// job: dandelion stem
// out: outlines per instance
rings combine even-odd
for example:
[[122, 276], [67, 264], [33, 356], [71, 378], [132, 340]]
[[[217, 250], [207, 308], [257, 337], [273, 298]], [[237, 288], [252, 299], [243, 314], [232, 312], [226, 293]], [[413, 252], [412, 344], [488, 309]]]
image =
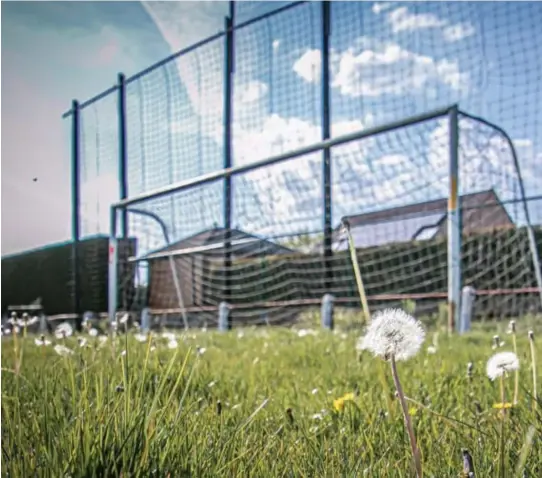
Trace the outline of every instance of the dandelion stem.
[[420, 453], [419, 449], [417, 445], [412, 422], [408, 409], [403, 390], [399, 378], [396, 365], [395, 357], [392, 355], [390, 361], [394, 382], [401, 405], [409, 438], [415, 466], [416, 470], [416, 474], [418, 478], [422, 478], [422, 467]]
[[501, 410], [502, 418], [500, 430], [500, 470], [499, 474], [500, 478], [505, 478], [505, 449], [504, 451], [505, 443], [504, 435], [505, 417], [505, 397], [504, 376], [504, 372], [500, 378], [500, 382], [501, 402], [502, 406]]
[[529, 331], [529, 337], [531, 356], [532, 367], [533, 389], [533, 410], [535, 410], [537, 406], [538, 401], [537, 392], [537, 380], [536, 357], [536, 352], [534, 340], [534, 335], [533, 331]]
[[[514, 386], [514, 390], [513, 405], [517, 405], [518, 401], [519, 379], [519, 370], [515, 370]], [[517, 355], [517, 349], [516, 336], [515, 329], [512, 333], [512, 337], [513, 349], [514, 353]]]

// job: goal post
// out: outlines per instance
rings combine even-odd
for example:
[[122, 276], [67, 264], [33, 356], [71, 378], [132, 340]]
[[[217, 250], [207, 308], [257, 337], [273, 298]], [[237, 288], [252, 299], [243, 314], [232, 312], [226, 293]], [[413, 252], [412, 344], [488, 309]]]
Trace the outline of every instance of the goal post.
[[[285, 319], [305, 308], [318, 308], [325, 293], [333, 295], [337, 306], [352, 307], [356, 302], [351, 293], [352, 267], [342, 252], [336, 228], [329, 232], [332, 238], [322, 238], [321, 221], [323, 194], [320, 163], [323, 150], [331, 150], [333, 221], [340, 225], [339, 217], [359, 212], [353, 233], [358, 241], [356, 248], [369, 300], [378, 306], [425, 299], [446, 304], [449, 329], [459, 328], [462, 285], [474, 286], [489, 315], [517, 295], [530, 295], [523, 310], [532, 306], [533, 290], [541, 289], [536, 237], [530, 222], [522, 180], [512, 144], [503, 130], [460, 111], [457, 104], [410, 118], [344, 134], [259, 161], [219, 170], [120, 200], [111, 206], [111, 235], [109, 285], [109, 316], [112, 321], [119, 310], [119, 290], [130, 277], [122, 277], [116, 250], [119, 216], [123, 214], [154, 222], [153, 231], [131, 226], [129, 230], [144, 247], [129, 262], [149, 264], [148, 288], [153, 298], [163, 296], [152, 313], [180, 315], [186, 328], [194, 312], [205, 317], [204, 323], [216, 322], [220, 304], [227, 303], [235, 313], [244, 318], [260, 314], [265, 323], [273, 322], [267, 311]], [[384, 156], [385, 144], [406, 150], [400, 159], [388, 154], [385, 165], [372, 161], [365, 143], [369, 142]], [[285, 239], [290, 234], [299, 233], [309, 224], [319, 224], [299, 245]], [[324, 290], [321, 277], [327, 277], [328, 268], [332, 268], [332, 290]], [[324, 242], [334, 245], [332, 260], [322, 258]], [[231, 194], [231, 217], [225, 221], [225, 194]], [[370, 173], [381, 179], [365, 188], [364, 175]], [[305, 172], [296, 183], [287, 173], [292, 170]], [[386, 242], [366, 240], [377, 232], [386, 236]], [[302, 216], [287, 213], [285, 208], [296, 209]], [[417, 139], [417, 128], [424, 128], [424, 136]], [[170, 204], [176, 204], [177, 215], [169, 211]], [[265, 178], [266, 189], [255, 186]], [[520, 265], [513, 262], [518, 255], [524, 258]], [[230, 179], [232, 188], [223, 188], [226, 179]], [[424, 143], [430, 135], [433, 149]], [[285, 188], [294, 188], [284, 199]], [[507, 272], [498, 273], [499, 263]], [[347, 189], [351, 204], [343, 191]]]

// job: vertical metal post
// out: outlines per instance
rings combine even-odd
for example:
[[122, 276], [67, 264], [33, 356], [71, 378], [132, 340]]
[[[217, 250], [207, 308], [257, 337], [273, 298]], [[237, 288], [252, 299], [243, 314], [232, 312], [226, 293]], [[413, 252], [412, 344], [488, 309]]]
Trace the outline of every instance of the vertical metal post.
[[[324, 148], [323, 153], [323, 222], [324, 244], [324, 289], [326, 293], [331, 293], [333, 278], [332, 261], [332, 236], [333, 232], [332, 227], [332, 185], [331, 152], [329, 148]], [[322, 2], [322, 54], [321, 70], [322, 82], [322, 139], [327, 140], [332, 136], [330, 131], [331, 121], [330, 80], [329, 46], [331, 23], [331, 3], [326, 0]]]
[[114, 323], [118, 305], [118, 252], [117, 229], [117, 211], [115, 207], [110, 207], [110, 229], [109, 248], [108, 279], [108, 316], [110, 324]]
[[72, 100], [72, 119], [71, 160], [72, 166], [71, 170], [72, 204], [72, 249], [71, 254], [73, 289], [73, 313], [77, 314], [75, 325], [77, 330], [81, 330], [82, 323], [81, 308], [80, 274], [79, 257], [79, 245], [81, 232], [80, 219], [80, 120], [80, 107], [77, 100]]
[[449, 186], [448, 209], [448, 220], [447, 224], [448, 232], [448, 324], [449, 332], [452, 333], [457, 325], [459, 325], [460, 311], [461, 283], [461, 208], [459, 196], [459, 129], [458, 108], [455, 106], [450, 109], [448, 116], [449, 128]]
[[[126, 86], [124, 74], [120, 73], [118, 75], [118, 124], [119, 146], [119, 195], [121, 200], [128, 198], [127, 162], [127, 138], [126, 115]], [[128, 225], [127, 210], [123, 208], [121, 216], [121, 234], [124, 239], [128, 236]]]
[[[233, 77], [234, 65], [233, 50], [234, 2], [230, 2], [230, 7], [229, 16], [225, 18], [225, 29], [226, 33], [225, 37], [224, 94], [224, 169], [232, 167], [232, 131], [231, 127], [233, 116]], [[224, 180], [224, 223], [225, 227], [224, 244], [224, 264], [225, 284], [223, 301], [228, 302], [231, 300], [231, 284], [232, 262], [231, 239], [232, 215], [232, 193], [231, 176], [227, 176]], [[229, 330], [232, 327], [231, 318], [231, 313], [227, 318], [227, 326]]]

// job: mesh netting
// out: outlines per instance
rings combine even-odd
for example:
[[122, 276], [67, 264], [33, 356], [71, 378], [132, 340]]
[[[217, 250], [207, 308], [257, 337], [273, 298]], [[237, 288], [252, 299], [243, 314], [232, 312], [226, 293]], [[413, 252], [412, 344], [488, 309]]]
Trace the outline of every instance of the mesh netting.
[[[462, 208], [463, 243], [462, 248], [463, 281], [479, 290], [478, 316], [512, 316], [540, 310], [531, 243], [526, 230], [527, 216], [535, 226], [542, 224], [540, 176], [542, 164], [540, 86], [542, 49], [535, 39], [542, 8], [537, 2], [421, 2], [405, 4], [334, 1], [331, 5], [330, 71], [330, 113], [332, 137], [370, 128], [454, 104], [475, 117], [459, 116], [459, 192]], [[324, 290], [322, 278], [323, 175], [321, 151], [233, 177], [232, 182], [232, 230], [259, 246], [257, 258], [252, 250], [234, 250], [231, 269], [224, 268], [224, 188], [221, 180], [139, 204], [138, 208], [159, 216], [169, 233], [169, 252], [214, 245], [210, 250], [176, 253], [173, 265], [186, 289], [180, 306], [169, 256], [137, 261], [145, 266], [143, 287], [149, 287], [149, 305], [157, 312], [187, 310], [195, 319], [216, 320], [217, 305], [224, 299], [232, 304], [236, 318], [282, 322], [294, 319], [302, 308], [318, 305], [324, 292], [333, 293], [344, 307], [358, 307], [350, 260], [338, 231], [334, 231], [333, 290]], [[447, 297], [446, 211], [449, 183], [449, 122], [444, 116], [332, 148], [332, 227], [338, 227], [342, 216], [350, 217], [371, 308], [411, 298], [431, 312]], [[240, 166], [322, 140], [322, 5], [311, 1], [235, 29], [232, 127], [233, 165]], [[222, 168], [224, 163], [224, 35], [127, 84], [128, 180], [129, 197]], [[94, 121], [90, 105], [83, 113], [85, 178], [117, 173], [116, 111], [106, 105], [111, 96], [99, 101], [100, 116]], [[130, 215], [130, 235], [138, 239], [138, 256], [163, 250], [168, 244], [156, 222], [135, 213]], [[264, 4], [245, 2], [236, 4], [236, 26], [267, 12]], [[94, 205], [113, 201], [100, 195], [98, 199], [82, 190], [90, 211], [82, 211], [86, 217], [102, 217]], [[526, 202], [515, 163], [514, 151], [521, 169]]]

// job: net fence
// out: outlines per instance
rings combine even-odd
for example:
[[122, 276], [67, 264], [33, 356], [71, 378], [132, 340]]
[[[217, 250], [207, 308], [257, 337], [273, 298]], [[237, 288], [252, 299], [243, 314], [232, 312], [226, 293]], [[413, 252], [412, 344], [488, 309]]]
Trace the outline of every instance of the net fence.
[[[506, 3], [464, 2], [331, 2], [330, 59], [330, 110], [323, 109], [322, 60], [323, 27], [321, 3], [303, 2], [270, 15], [261, 2], [239, 2], [235, 10], [232, 142], [233, 166], [240, 166], [321, 141], [324, 115], [329, 113], [332, 137], [389, 123], [453, 104], [471, 115], [459, 116], [459, 194], [461, 198], [463, 238], [462, 249], [463, 281], [480, 291], [476, 304], [478, 315], [500, 317], [540, 312], [532, 250], [526, 227], [529, 216], [540, 248], [542, 153], [539, 79], [542, 73], [542, 47], [534, 41], [542, 8], [537, 2]], [[322, 277], [323, 171], [321, 151], [232, 178], [232, 235], [246, 236], [260, 249], [256, 258], [251, 249], [234, 250], [231, 268], [223, 268], [224, 186], [221, 180], [136, 205], [158, 216], [169, 231], [167, 240], [155, 219], [129, 212], [129, 235], [137, 239], [138, 258], [153, 252], [216, 245], [207, 251], [178, 254], [173, 264], [185, 288], [181, 307], [169, 259], [137, 260], [138, 289], [131, 273], [123, 279], [126, 305], [135, 293], [157, 311], [188, 310], [195, 320], [216, 321], [218, 303], [228, 299], [240, 319], [284, 323], [308, 308], [318, 307], [323, 293], [332, 293], [344, 307], [357, 307], [358, 300], [347, 252], [338, 232], [341, 217], [349, 216], [372, 308], [412, 299], [432, 312], [447, 296], [446, 209], [449, 179], [449, 132], [446, 118], [427, 121], [332, 148], [333, 290], [324, 290]], [[128, 162], [128, 193], [130, 197], [220, 169], [224, 166], [225, 34], [127, 83], [126, 92], [126, 119]], [[86, 234], [109, 232], [108, 206], [118, 199], [118, 118], [115, 95], [109, 95], [82, 110], [82, 214]], [[514, 159], [515, 152], [522, 175], [525, 200]]]

